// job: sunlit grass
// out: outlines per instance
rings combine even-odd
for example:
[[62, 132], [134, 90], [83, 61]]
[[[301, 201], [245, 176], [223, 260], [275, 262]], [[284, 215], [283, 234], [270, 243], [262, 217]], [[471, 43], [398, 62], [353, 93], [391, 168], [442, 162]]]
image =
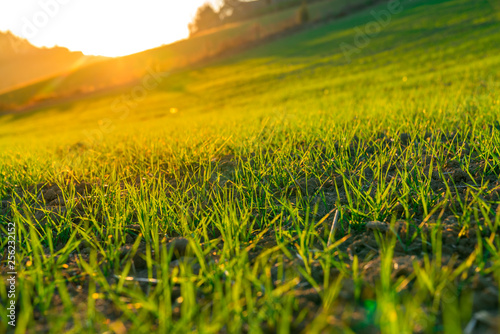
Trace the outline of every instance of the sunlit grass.
[[[471, 283], [482, 276], [498, 291], [499, 251], [498, 179], [500, 171], [500, 132], [495, 126], [499, 114], [500, 25], [488, 1], [405, 1], [405, 10], [348, 65], [338, 47], [341, 41], [352, 43], [352, 36], [344, 31], [369, 20], [366, 12], [306, 31], [204, 67], [171, 74], [122, 119], [110, 107], [117, 96], [107, 96], [19, 116], [3, 116], [0, 125], [0, 199], [4, 199], [0, 219], [17, 223], [17, 252], [19, 295], [18, 329], [91, 332], [128, 330], [132, 332], [291, 332], [356, 332], [366, 329], [387, 333], [452, 332], [465, 328], [475, 313]], [[33, 187], [40, 182], [59, 185], [66, 206], [49, 206]], [[177, 235], [190, 239], [189, 254], [170, 267], [174, 257], [164, 242]], [[323, 218], [337, 208], [342, 229], [336, 232], [331, 248], [326, 246], [333, 217]], [[342, 246], [356, 236], [369, 236], [364, 254]], [[115, 128], [87, 138], [84, 131], [94, 131], [108, 118]], [[369, 221], [387, 221], [387, 230], [366, 230]], [[305, 290], [318, 298], [312, 307], [297, 295]], [[393, 264], [405, 265], [400, 254], [415, 255], [403, 273]], [[152, 283], [125, 280], [141, 271]], [[130, 261], [134, 254], [143, 262], [142, 270]], [[6, 301], [6, 284], [1, 281], [0, 298]], [[91, 185], [87, 192], [76, 189], [83, 181]], [[121, 247], [128, 244], [131, 254], [124, 256]], [[369, 274], [377, 266], [377, 275]]]

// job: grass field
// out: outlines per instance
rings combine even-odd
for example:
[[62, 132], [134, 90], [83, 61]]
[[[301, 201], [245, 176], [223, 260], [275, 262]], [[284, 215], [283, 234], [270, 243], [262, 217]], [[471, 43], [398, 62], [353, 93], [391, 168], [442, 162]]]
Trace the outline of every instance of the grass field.
[[[293, 7], [266, 15], [226, 25], [204, 32], [193, 37], [160, 47], [124, 57], [111, 59], [79, 69], [48, 78], [5, 93], [0, 95], [0, 111], [17, 109], [48, 100], [52, 101], [108, 89], [117, 86], [127, 84], [134, 84], [147, 74], [147, 68], [154, 68], [160, 71], [174, 71], [191, 66], [224, 53], [234, 52], [243, 49], [277, 34], [282, 34], [291, 29], [296, 29], [301, 25], [298, 19], [298, 7]], [[360, 6], [368, 4], [371, 0], [326, 0], [312, 3], [307, 6], [311, 22], [321, 21], [344, 12], [354, 11], [353, 6]]]
[[[356, 30], [375, 20], [369, 12], [387, 10], [386, 3], [233, 56], [171, 74], [150, 72], [140, 82], [100, 95], [24, 113], [0, 116], [0, 209], [2, 248], [8, 250], [8, 235], [15, 236], [17, 332], [200, 333], [497, 333], [499, 325], [500, 240], [496, 234], [500, 221], [500, 15], [496, 3], [485, 0], [422, 0], [401, 2], [402, 11], [391, 16], [390, 23], [346, 58], [340, 45], [355, 45]], [[13, 330], [5, 321], [11, 286], [3, 279], [0, 284], [0, 332]]]

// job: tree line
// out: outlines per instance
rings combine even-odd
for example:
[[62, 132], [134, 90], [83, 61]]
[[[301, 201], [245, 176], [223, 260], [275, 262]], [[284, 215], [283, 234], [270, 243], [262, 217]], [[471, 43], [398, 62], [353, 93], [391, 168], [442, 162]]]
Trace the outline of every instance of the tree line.
[[302, 0], [256, 0], [252, 1], [230, 0], [221, 0], [217, 10], [208, 2], [198, 8], [195, 18], [188, 26], [191, 36], [195, 35], [196, 33], [216, 27], [226, 23], [238, 21], [265, 14], [275, 10], [278, 10], [294, 6], [297, 6], [306, 1]]

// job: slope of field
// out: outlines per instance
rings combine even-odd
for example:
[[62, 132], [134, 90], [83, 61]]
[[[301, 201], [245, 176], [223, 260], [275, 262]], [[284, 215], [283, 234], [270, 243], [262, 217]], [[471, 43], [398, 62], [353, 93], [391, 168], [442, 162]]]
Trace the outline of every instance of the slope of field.
[[[135, 83], [112, 92], [25, 113], [0, 116], [0, 211], [2, 247], [7, 247], [8, 228], [15, 225], [16, 249], [18, 332], [117, 332], [290, 333], [496, 333], [499, 323], [500, 240], [497, 234], [500, 222], [500, 15], [488, 0], [406, 0], [390, 14], [386, 3], [230, 57], [168, 75], [154, 70]], [[9, 284], [0, 281], [0, 304], [7, 305]], [[374, 29], [374, 11], [383, 20], [381, 29]], [[0, 321], [0, 331], [10, 328]], [[2, 306], [0, 317], [8, 315]]]
[[[4, 106], [3, 110], [13, 110], [21, 106], [33, 105], [46, 100], [62, 99], [84, 93], [89, 93], [137, 81], [147, 73], [147, 68], [153, 69], [164, 72], [169, 72], [184, 68], [209, 58], [231, 50], [236, 51], [275, 34], [298, 27], [300, 23], [297, 16], [297, 8], [291, 8], [257, 18], [232, 24], [199, 34], [192, 38], [154, 49], [128, 56], [122, 57], [91, 65], [72, 72], [46, 79], [26, 87], [0, 95], [0, 106]], [[325, 0], [308, 5], [311, 21], [318, 21], [343, 12], [353, 11], [356, 6], [372, 3], [370, 0], [357, 0], [348, 2], [339, 0]]]
[[73, 71], [83, 66], [91, 64], [106, 58], [100, 57], [85, 56], [80, 52], [71, 52], [64, 48], [59, 47], [53, 48], [38, 48], [32, 45], [27, 41], [16, 36], [9, 32], [0, 32], [0, 75], [2, 79], [0, 82], [0, 93], [15, 89], [41, 80]]

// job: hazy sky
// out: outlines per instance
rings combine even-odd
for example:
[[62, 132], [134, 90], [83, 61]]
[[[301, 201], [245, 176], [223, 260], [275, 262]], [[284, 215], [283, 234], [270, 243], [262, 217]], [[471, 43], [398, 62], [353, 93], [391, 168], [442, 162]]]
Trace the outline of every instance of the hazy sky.
[[[187, 25], [193, 17], [197, 8], [208, 0], [75, 0], [0, 0], [0, 30], [4, 31], [9, 30], [19, 36], [26, 38], [33, 44], [37, 46], [52, 46], [57, 45], [66, 47], [74, 51], [80, 51], [89, 55], [121, 56], [160, 46], [188, 36], [188, 30]], [[216, 0], [211, 0], [209, 2], [216, 3]]]

